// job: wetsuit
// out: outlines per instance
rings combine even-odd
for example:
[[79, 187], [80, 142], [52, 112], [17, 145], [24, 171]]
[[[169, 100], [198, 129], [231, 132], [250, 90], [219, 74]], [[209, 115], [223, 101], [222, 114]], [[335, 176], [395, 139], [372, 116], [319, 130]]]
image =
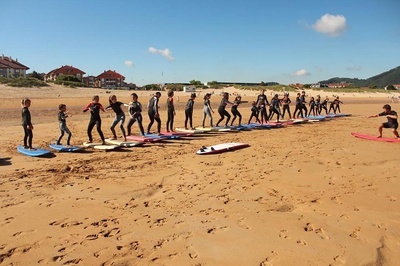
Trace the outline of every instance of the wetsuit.
[[202, 126], [205, 127], [205, 120], [207, 116], [209, 117], [210, 121], [210, 127], [213, 127], [212, 110], [211, 112], [210, 100], [209, 99], [205, 99], [204, 101], [203, 112]]
[[61, 140], [65, 132], [68, 136], [67, 141], [67, 145], [70, 145], [70, 140], [72, 136], [72, 135], [66, 124], [66, 118], [68, 117], [64, 112], [60, 111], [58, 114], [58, 119], [60, 131], [60, 135], [57, 141], [57, 145], [61, 145]]
[[225, 125], [226, 126], [227, 126], [230, 120], [231, 116], [226, 110], [226, 105], [228, 104], [228, 100], [224, 98], [222, 98], [218, 109], [218, 113], [220, 114], [220, 118], [217, 123], [216, 126], [219, 126], [219, 123], [223, 121], [225, 116], [227, 117], [227, 119]]
[[335, 101], [331, 101], [333, 102], [330, 102], [330, 105], [328, 113], [331, 113], [331, 110], [335, 111], [333, 112], [336, 113], [335, 105]]
[[304, 117], [303, 114], [303, 107], [302, 107], [303, 105], [300, 97], [296, 97], [295, 103], [296, 105], [295, 110], [293, 116], [295, 118], [299, 117], [298, 116], [298, 114], [296, 117], [297, 112], [299, 112], [299, 113], [302, 118]]
[[161, 129], [161, 122], [158, 111], [158, 105], [159, 99], [156, 95], [149, 100], [148, 107], [148, 114], [150, 121], [150, 122], [147, 129], [147, 133], [150, 133], [150, 130], [155, 120], [157, 123], [157, 132], [160, 133]]
[[171, 97], [169, 97], [167, 101], [167, 115], [166, 130], [169, 131], [169, 130], [173, 131], [174, 115], [175, 110], [174, 107], [173, 98]]
[[91, 116], [88, 126], [87, 130], [87, 134], [90, 142], [94, 141], [93, 140], [91, 132], [94, 126], [96, 125], [97, 130], [100, 137], [103, 143], [105, 143], [104, 137], [103, 133], [101, 129], [101, 123], [100, 110], [105, 111], [103, 107], [100, 103], [94, 103], [92, 102], [87, 105], [83, 111], [84, 112], [90, 110]]
[[290, 120], [292, 118], [291, 115], [290, 108], [289, 104], [290, 106], [291, 101], [288, 97], [286, 98], [284, 97], [281, 101], [281, 102], [283, 106], [283, 110], [282, 119], [284, 118], [286, 110], [288, 112]]
[[306, 106], [306, 102], [307, 103], [305, 98], [307, 97], [305, 95], [301, 95], [300, 99], [301, 101], [301, 107], [303, 111], [304, 109], [304, 116], [307, 116], [308, 110]]
[[259, 108], [261, 115], [261, 120], [263, 123], [265, 119], [265, 122], [268, 122], [268, 116], [266, 108], [269, 104], [268, 99], [267, 101], [267, 96], [264, 94], [260, 94], [257, 98], [257, 102], [256, 100], [257, 105]]
[[273, 115], [276, 114], [277, 114], [277, 120], [279, 123], [279, 118], [281, 115], [279, 109], [280, 101], [278, 97], [273, 97], [271, 101], [270, 110], [269, 120], [272, 119]]
[[123, 134], [124, 140], [126, 137], [126, 135], [124, 127], [125, 118], [125, 114], [120, 106], [125, 105], [121, 102], [117, 101], [115, 103], [111, 103], [108, 107], [107, 105], [106, 109], [112, 108], [111, 109], [115, 112], [116, 116], [110, 128], [115, 139], [117, 138], [115, 130], [115, 126], [117, 125], [119, 121], [121, 121], [120, 128]]
[[257, 106], [252, 106], [251, 109], [251, 115], [249, 119], [248, 124], [250, 124], [252, 118], [254, 117], [256, 118], [256, 122], [261, 123], [261, 120], [260, 122], [258, 115], [259, 117], [259, 110]]
[[24, 148], [28, 148], [32, 149], [33, 148], [32, 146], [33, 132], [31, 126], [32, 126], [31, 119], [31, 115], [29, 110], [28, 107], [23, 107], [22, 110], [22, 124], [24, 131], [24, 138], [23, 140]]
[[323, 108], [326, 112], [327, 115], [328, 113], [327, 104], [329, 100], [327, 99], [325, 99], [325, 100], [321, 102], [319, 112], [321, 114]]
[[142, 110], [142, 106], [141, 103], [136, 101], [137, 102], [133, 102], [129, 103], [129, 107], [128, 111], [129, 111], [131, 117], [128, 123], [127, 127], [128, 135], [131, 135], [131, 128], [133, 124], [134, 124], [137, 120], [141, 135], [144, 136], [145, 134], [142, 122], [143, 122], [142, 113], [141, 115]]
[[[387, 117], [388, 122], [382, 123], [383, 128], [391, 128], [397, 130], [398, 126], [398, 120], [396, 119], [390, 118], [392, 117]], [[388, 113], [384, 112], [380, 113], [379, 116], [385, 116], [390, 115], [397, 116], [397, 113], [393, 110]]]
[[315, 101], [315, 110], [317, 115], [320, 115], [320, 104], [321, 106], [320, 100], [321, 100], [318, 96]]
[[314, 100], [310, 100], [309, 104], [310, 108], [308, 115], [309, 117], [312, 111], [314, 117], [316, 114], [315, 110], [316, 106], [316, 104]]
[[241, 100], [235, 100], [231, 108], [231, 111], [233, 115], [233, 120], [232, 118], [231, 126], [232, 126], [237, 116], [238, 118], [239, 116], [239, 126], [241, 125], [242, 117], [241, 113], [238, 111], [238, 107], [241, 103]]
[[189, 124], [192, 129], [193, 127], [193, 121], [192, 123], [193, 117], [194, 101], [193, 99], [189, 99], [186, 105], [185, 110], [185, 128], [187, 128], [187, 123], [189, 119]]
[[335, 115], [337, 110], [340, 114], [341, 112], [340, 108], [340, 104], [343, 104], [343, 102], [338, 99], [335, 99], [334, 101], [335, 107], [334, 111]]

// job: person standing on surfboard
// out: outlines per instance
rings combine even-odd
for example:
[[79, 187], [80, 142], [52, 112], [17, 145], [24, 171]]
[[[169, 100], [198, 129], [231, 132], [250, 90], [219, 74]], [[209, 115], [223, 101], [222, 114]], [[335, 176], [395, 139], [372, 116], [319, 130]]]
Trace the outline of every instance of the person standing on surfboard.
[[205, 120], [207, 116], [209, 117], [210, 121], [210, 127], [213, 127], [213, 122], [212, 113], [214, 113], [214, 112], [211, 107], [210, 102], [211, 95], [212, 94], [208, 93], [206, 95], [205, 93], [204, 100], [203, 113], [202, 126], [204, 129], [205, 125]]
[[60, 135], [58, 139], [56, 144], [59, 145], [61, 145], [61, 140], [65, 133], [68, 135], [67, 140], [67, 146], [70, 146], [70, 140], [72, 136], [72, 134], [68, 128], [66, 124], [66, 118], [70, 116], [70, 115], [67, 114], [66, 104], [61, 104], [59, 105], [58, 122], [59, 120]]
[[231, 126], [233, 126], [233, 124], [236, 119], [236, 117], [239, 117], [239, 126], [241, 125], [242, 117], [241, 113], [238, 110], [238, 106], [242, 103], [247, 103], [247, 101], [242, 101], [240, 95], [238, 95], [235, 99], [233, 104], [231, 108], [231, 111], [233, 115], [233, 120], [232, 118]]
[[160, 96], [161, 98], [161, 94], [160, 92], [156, 92], [156, 94], [149, 100], [148, 107], [148, 114], [150, 121], [147, 128], [147, 134], [151, 134], [150, 132], [151, 128], [155, 120], [157, 123], [157, 133], [160, 134], [161, 128], [161, 122], [159, 112], [159, 105], [158, 107], [159, 100]]
[[280, 111], [280, 99], [278, 98], [278, 94], [275, 94], [273, 98], [271, 99], [269, 119], [270, 121], [273, 117], [275, 113], [277, 116], [277, 122], [279, 122], [279, 117], [281, 116]]
[[248, 124], [250, 124], [252, 118], [254, 117], [256, 118], [256, 122], [260, 123], [261, 125], [261, 120], [260, 122], [258, 115], [259, 117], [259, 107], [258, 109], [257, 104], [254, 100], [252, 103], [251, 111], [251, 115], [249, 119]]
[[31, 100], [27, 98], [26, 98], [21, 101], [22, 107], [22, 124], [24, 131], [24, 137], [23, 141], [24, 149], [36, 150], [32, 147], [33, 133], [33, 126], [31, 122], [31, 115], [29, 109], [31, 105]]
[[174, 94], [174, 93], [171, 89], [167, 94], [168, 97], [167, 102], [167, 117], [166, 128], [167, 132], [173, 131], [174, 116], [176, 115], [175, 111], [173, 98]]
[[111, 109], [115, 112], [116, 116], [110, 128], [111, 131], [113, 135], [113, 140], [117, 140], [117, 136], [115, 130], [115, 126], [120, 122], [121, 122], [120, 127], [121, 130], [123, 135], [124, 141], [126, 141], [126, 135], [124, 127], [125, 118], [125, 114], [123, 110], [122, 111], [122, 106], [130, 106], [119, 101], [117, 101], [117, 99], [116, 95], [113, 95], [109, 97], [109, 106], [108, 106], [104, 109], [107, 110]]
[[327, 95], [325, 99], [323, 100], [325, 101], [322, 101], [320, 105], [320, 109], [319, 113], [321, 114], [323, 108], [325, 111], [327, 116], [328, 112], [327, 105], [329, 101], [329, 97]]
[[302, 104], [300, 93], [297, 93], [297, 96], [295, 100], [295, 105], [296, 103], [295, 110], [293, 116], [293, 118], [298, 118], [298, 114], [296, 117], [296, 115], [298, 111], [302, 118], [303, 118]]
[[[300, 98], [301, 102], [301, 108], [304, 112], [304, 116], [307, 116], [308, 110], [306, 106], [306, 98], [305, 91], [302, 91]], [[303, 119], [303, 116], [302, 117]]]
[[225, 92], [225, 94], [224, 92], [218, 110], [219, 115], [220, 113], [220, 118], [216, 124], [217, 128], [219, 125], [219, 123], [223, 121], [226, 115], [227, 119], [225, 123], [225, 127], [228, 127], [228, 124], [230, 120], [231, 116], [226, 110], [227, 103], [232, 105], [234, 103], [229, 102], [229, 93]]
[[321, 98], [320, 95], [317, 95], [315, 101], [315, 105], [316, 115], [320, 115]]
[[376, 117], [381, 116], [386, 116], [386, 117], [388, 121], [386, 122], [381, 124], [378, 129], [379, 130], [379, 134], [378, 138], [381, 138], [382, 136], [382, 129], [385, 128], [390, 128], [395, 136], [397, 137], [395, 138], [400, 138], [397, 130], [398, 126], [398, 122], [397, 118], [398, 118], [397, 112], [391, 110], [391, 106], [387, 104], [386, 103], [383, 107], [384, 111], [381, 113], [374, 115], [369, 116], [368, 118]]
[[261, 114], [261, 123], [264, 123], [264, 120], [267, 124], [268, 120], [268, 116], [267, 112], [266, 107], [269, 106], [269, 101], [268, 103], [267, 96], [263, 93], [266, 91], [262, 90], [261, 91], [257, 98], [256, 102]]
[[335, 108], [334, 111], [335, 115], [338, 110], [338, 113], [341, 113], [340, 106], [340, 104], [343, 104], [343, 102], [339, 100], [339, 96], [336, 96], [335, 100], [334, 101]]
[[283, 120], [286, 112], [287, 111], [289, 115], [289, 119], [293, 119], [292, 118], [290, 110], [290, 106], [289, 106], [291, 102], [290, 97], [289, 99], [289, 94], [290, 93], [286, 92], [285, 91], [284, 96], [281, 101], [282, 109], [283, 107], [282, 112], [282, 118]]
[[99, 102], [99, 97], [100, 96], [96, 95], [92, 97], [92, 102], [89, 103], [83, 110], [83, 112], [87, 112], [89, 110], [91, 114], [91, 115], [87, 130], [87, 133], [89, 140], [88, 144], [93, 142], [92, 134], [91, 132], [95, 125], [96, 125], [97, 130], [100, 137], [102, 141], [102, 145], [105, 145], [105, 139], [103, 133], [101, 129], [101, 122], [100, 111], [101, 109], [104, 113], [106, 111], [105, 110], [101, 104]]
[[312, 111], [314, 117], [316, 114], [315, 109], [316, 111], [316, 103], [313, 96], [312, 98], [311, 96], [309, 104], [310, 109], [308, 115], [307, 114], [305, 115], [310, 116]]
[[129, 108], [128, 110], [131, 118], [130, 119], [127, 126], [128, 135], [131, 135], [131, 127], [137, 120], [141, 135], [144, 136], [145, 134], [142, 122], [143, 120], [142, 113], [141, 115], [142, 110], [142, 106], [140, 102], [138, 102], [138, 96], [135, 92], [131, 94], [132, 98], [132, 102], [129, 103]]
[[187, 124], [187, 123], [189, 119], [189, 124], [192, 130], [194, 130], [193, 124], [192, 119], [193, 121], [193, 113], [194, 105], [194, 101], [196, 98], [196, 93], [192, 92], [190, 98], [188, 101], [185, 107], [185, 129], [188, 129]]

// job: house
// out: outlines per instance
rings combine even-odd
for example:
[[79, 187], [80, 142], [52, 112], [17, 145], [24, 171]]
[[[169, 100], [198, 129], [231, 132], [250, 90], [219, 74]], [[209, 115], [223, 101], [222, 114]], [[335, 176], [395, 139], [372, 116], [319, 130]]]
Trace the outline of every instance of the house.
[[59, 75], [69, 75], [74, 76], [79, 79], [82, 80], [83, 76], [86, 73], [81, 70], [72, 66], [65, 65], [51, 71], [45, 76], [45, 81], [55, 81]]
[[0, 76], [9, 78], [20, 77], [26, 77], [26, 71], [30, 68], [18, 62], [18, 59], [13, 60], [11, 57], [7, 57], [3, 55], [1, 55], [0, 60]]
[[124, 84], [125, 77], [115, 71], [110, 70], [106, 71], [105, 71], [96, 77], [95, 82], [95, 87], [102, 88], [119, 88], [123, 86]]
[[394, 86], [396, 90], [400, 90], [400, 84], [395, 84], [392, 86]]
[[346, 88], [351, 86], [351, 84], [350, 83], [342, 82], [340, 83], [330, 83], [326, 85], [330, 88]]
[[88, 87], [95, 87], [95, 81], [96, 77], [91, 75], [90, 76], [84, 77], [83, 78], [83, 83]]

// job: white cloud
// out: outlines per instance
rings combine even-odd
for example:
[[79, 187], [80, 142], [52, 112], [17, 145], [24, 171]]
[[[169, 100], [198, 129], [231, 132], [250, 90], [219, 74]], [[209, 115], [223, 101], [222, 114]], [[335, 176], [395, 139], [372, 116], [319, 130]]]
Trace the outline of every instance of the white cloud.
[[296, 76], [307, 76], [311, 74], [305, 69], [301, 69], [296, 71], [291, 75]]
[[172, 55], [172, 53], [168, 48], [162, 49], [157, 49], [153, 47], [149, 47], [148, 50], [151, 53], [155, 54], [159, 54], [161, 55], [167, 59], [171, 61], [175, 59]]
[[123, 63], [128, 67], [133, 67], [134, 65], [133, 61], [127, 60]]
[[336, 37], [339, 36], [347, 30], [346, 18], [342, 15], [337, 15], [325, 14], [312, 25], [312, 28], [318, 32], [328, 35], [332, 37]]

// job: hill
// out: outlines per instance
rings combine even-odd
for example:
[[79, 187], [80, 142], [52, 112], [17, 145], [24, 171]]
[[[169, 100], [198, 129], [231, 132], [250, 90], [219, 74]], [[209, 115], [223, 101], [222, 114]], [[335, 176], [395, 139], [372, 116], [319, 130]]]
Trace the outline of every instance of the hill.
[[374, 76], [367, 79], [349, 78], [342, 78], [336, 77], [326, 80], [320, 81], [318, 82], [322, 84], [337, 83], [345, 82], [348, 83], [352, 83], [354, 87], [376, 87], [383, 88], [389, 85], [398, 84], [400, 84], [400, 66], [397, 67], [390, 70]]

